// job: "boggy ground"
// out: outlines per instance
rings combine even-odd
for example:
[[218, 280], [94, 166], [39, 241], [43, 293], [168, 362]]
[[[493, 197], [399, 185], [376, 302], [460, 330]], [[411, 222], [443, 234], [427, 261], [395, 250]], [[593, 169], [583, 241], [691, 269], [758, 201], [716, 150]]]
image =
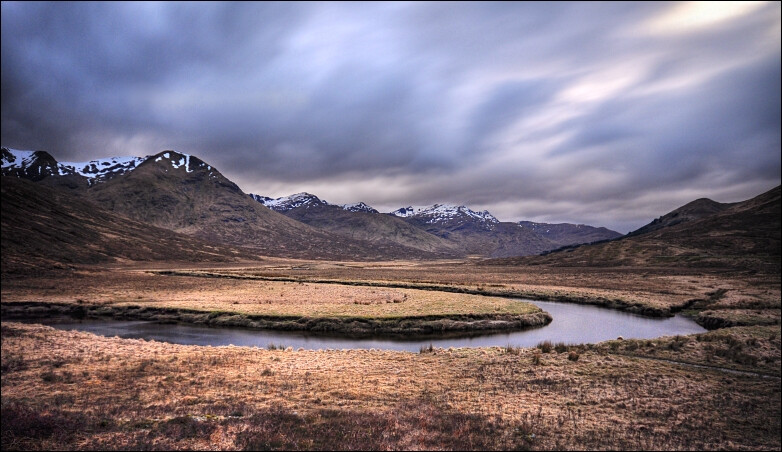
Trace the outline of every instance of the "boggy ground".
[[[728, 372], [627, 355], [626, 345], [542, 346], [537, 349], [498, 348], [435, 350], [419, 353], [366, 350], [324, 351], [271, 350], [237, 347], [200, 347], [101, 337], [86, 333], [59, 331], [45, 326], [2, 322], [2, 449], [551, 449], [780, 449], [780, 378]], [[648, 348], [672, 360], [681, 354], [692, 361], [706, 344], [722, 350], [730, 341], [703, 338], [717, 333], [733, 337], [732, 328], [687, 338], [682, 346], [677, 338], [656, 339]], [[778, 370], [780, 341], [777, 327], [756, 327], [749, 342], [742, 337], [749, 332], [739, 330], [733, 340], [742, 342], [743, 352], [752, 356], [755, 349], [771, 354]]]

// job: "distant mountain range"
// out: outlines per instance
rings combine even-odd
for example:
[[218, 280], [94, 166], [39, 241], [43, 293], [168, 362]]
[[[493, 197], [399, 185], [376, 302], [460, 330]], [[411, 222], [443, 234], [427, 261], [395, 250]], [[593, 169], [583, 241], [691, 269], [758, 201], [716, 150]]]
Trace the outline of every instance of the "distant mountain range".
[[[355, 204], [333, 205], [314, 195], [307, 193], [298, 193], [286, 197], [274, 198], [253, 194], [249, 196], [269, 208], [306, 224], [348, 237], [372, 241], [383, 239], [406, 246], [453, 256], [474, 255], [488, 257], [516, 256], [534, 254], [557, 248], [563, 244], [584, 243], [615, 238], [622, 235], [604, 228], [568, 224], [552, 225], [538, 223], [522, 222], [541, 226], [544, 231], [547, 225], [559, 231], [555, 238], [550, 238], [526, 225], [508, 222], [501, 222], [488, 211], [476, 212], [467, 207], [447, 204], [436, 204], [426, 207], [403, 207], [387, 214], [381, 214], [375, 209], [362, 202]], [[360, 213], [371, 215], [354, 215]]]
[[743, 262], [762, 256], [779, 257], [779, 188], [750, 201], [728, 205], [701, 198], [660, 217], [626, 236], [605, 228], [566, 223], [502, 222], [487, 211], [476, 211], [462, 205], [436, 204], [426, 207], [404, 207], [385, 214], [362, 202], [337, 206], [306, 192], [278, 198], [247, 194], [215, 168], [197, 157], [169, 150], [145, 157], [118, 157], [82, 162], [59, 162], [45, 151], [22, 151], [2, 148], [3, 201], [3, 265], [14, 266], [46, 261], [94, 263], [113, 259], [146, 260], [184, 259], [220, 260], [266, 256], [345, 260], [420, 259], [476, 257], [497, 258], [503, 263], [531, 262], [558, 265], [654, 265], [672, 262], [722, 266], [726, 257]]

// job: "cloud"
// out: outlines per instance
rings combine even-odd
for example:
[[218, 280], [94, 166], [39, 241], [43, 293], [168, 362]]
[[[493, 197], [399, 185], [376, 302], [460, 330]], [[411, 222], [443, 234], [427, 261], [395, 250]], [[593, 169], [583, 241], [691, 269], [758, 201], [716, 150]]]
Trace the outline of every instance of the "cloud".
[[501, 219], [588, 222], [627, 231], [702, 195], [728, 202], [750, 197], [780, 183], [780, 7], [777, 2], [745, 5], [635, 4], [434, 3], [324, 4], [32, 3], [2, 2], [2, 145], [49, 151], [62, 161], [131, 154], [144, 155], [171, 148], [200, 155], [249, 192], [276, 196], [307, 190], [336, 203], [360, 200], [390, 209], [404, 205], [453, 202], [490, 210]]

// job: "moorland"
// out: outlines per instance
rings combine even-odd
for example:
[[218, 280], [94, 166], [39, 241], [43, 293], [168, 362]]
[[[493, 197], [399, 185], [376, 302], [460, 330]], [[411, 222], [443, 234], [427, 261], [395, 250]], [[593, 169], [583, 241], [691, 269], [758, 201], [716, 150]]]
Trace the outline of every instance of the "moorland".
[[[2, 450], [113, 449], [694, 449], [776, 450], [780, 449], [780, 314], [780, 187], [745, 202], [729, 204], [697, 202], [660, 217], [638, 233], [591, 244], [556, 242], [529, 229], [519, 233], [484, 216], [458, 219], [414, 233], [397, 219], [372, 220], [379, 213], [355, 212], [365, 233], [354, 240], [350, 225], [318, 229], [259, 204], [204, 163], [201, 175], [167, 165], [162, 152], [128, 173], [100, 183], [97, 191], [73, 178], [26, 180], [22, 170], [2, 176], [2, 377]], [[226, 327], [293, 329], [315, 334], [376, 335], [434, 334], [545, 327], [551, 315], [518, 298], [588, 304], [650, 317], [687, 316], [708, 330], [703, 333], [645, 339], [619, 338], [595, 344], [543, 342], [534, 347], [422, 348], [416, 353], [374, 349], [305, 350], [274, 343], [266, 347], [194, 346], [59, 330], [40, 323], [52, 316], [136, 319]], [[141, 184], [132, 203], [119, 204], [112, 191], [130, 190], [136, 178]], [[510, 257], [499, 251], [503, 242], [528, 254]], [[421, 249], [410, 235], [431, 234]], [[381, 239], [370, 241], [373, 224], [384, 231]], [[321, 222], [329, 212], [321, 208], [313, 218]]]

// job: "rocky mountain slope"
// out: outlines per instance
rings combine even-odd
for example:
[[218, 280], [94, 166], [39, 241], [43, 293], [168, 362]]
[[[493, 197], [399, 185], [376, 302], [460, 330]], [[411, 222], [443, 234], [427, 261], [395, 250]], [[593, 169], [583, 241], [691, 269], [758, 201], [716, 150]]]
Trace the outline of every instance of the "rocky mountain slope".
[[347, 237], [312, 227], [289, 218], [263, 206], [242, 192], [238, 186], [226, 178], [215, 168], [194, 156], [173, 151], [166, 151], [144, 158], [112, 158], [83, 163], [58, 163], [49, 153], [3, 149], [3, 177], [33, 180], [39, 185], [59, 189], [70, 188], [69, 193], [77, 194], [111, 212], [158, 227], [185, 234], [210, 242], [252, 248], [260, 255], [330, 259], [357, 259], [430, 258], [442, 256], [420, 248], [407, 247], [391, 241], [381, 240], [366, 241]]
[[90, 199], [110, 210], [135, 219], [211, 241], [253, 248], [266, 255], [291, 257], [379, 259], [384, 258], [432, 257], [427, 253], [386, 243], [377, 244], [353, 240], [317, 229], [289, 218], [263, 206], [241, 191], [238, 186], [226, 178], [216, 169], [195, 157], [171, 151], [164, 151], [146, 160], [130, 173], [102, 184], [96, 185], [88, 192]]

